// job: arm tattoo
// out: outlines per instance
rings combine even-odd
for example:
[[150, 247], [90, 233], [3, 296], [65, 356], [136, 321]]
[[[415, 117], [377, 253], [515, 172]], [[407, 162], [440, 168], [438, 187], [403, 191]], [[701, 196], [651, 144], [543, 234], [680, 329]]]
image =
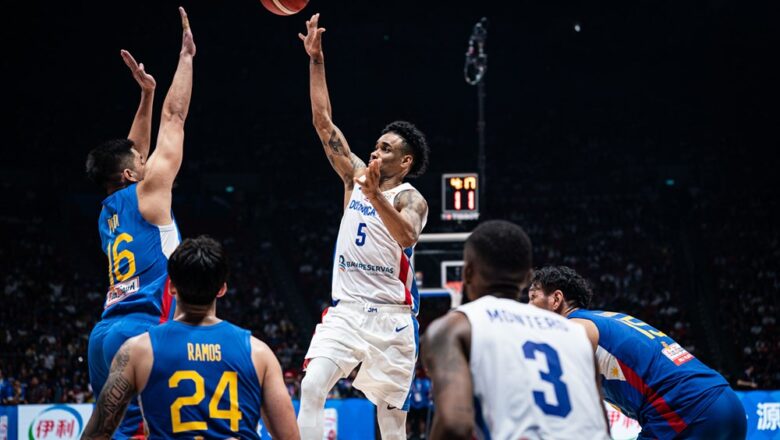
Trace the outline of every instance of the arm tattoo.
[[352, 165], [353, 171], [356, 171], [360, 169], [366, 168], [366, 166], [364, 162], [357, 156], [353, 153], [350, 153], [350, 161]]
[[107, 381], [100, 394], [93, 414], [83, 434], [81, 439], [110, 439], [123, 417], [130, 401], [136, 394], [135, 386], [122, 375], [129, 362], [129, 346], [125, 343], [114, 358]]
[[334, 152], [342, 155], [344, 151], [344, 147], [339, 135], [338, 131], [334, 128], [328, 141], [328, 145]]
[[425, 200], [416, 190], [405, 190], [395, 199], [394, 206], [399, 212], [406, 210], [411, 211], [409, 217], [413, 220], [415, 228], [418, 234], [422, 228], [422, 224], [428, 208]]

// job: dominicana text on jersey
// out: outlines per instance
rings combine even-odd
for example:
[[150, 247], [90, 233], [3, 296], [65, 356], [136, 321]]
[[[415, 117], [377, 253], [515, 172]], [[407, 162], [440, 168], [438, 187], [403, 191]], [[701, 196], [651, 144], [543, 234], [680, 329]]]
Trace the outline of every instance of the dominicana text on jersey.
[[[412, 247], [403, 249], [391, 235], [374, 208], [356, 184], [343, 216], [335, 249], [332, 286], [333, 301], [365, 302], [380, 304], [400, 304], [409, 305], [415, 314], [419, 308], [419, 297], [410, 260], [413, 251]], [[406, 190], [415, 190], [409, 183], [404, 183], [381, 194], [393, 205], [397, 195]]]

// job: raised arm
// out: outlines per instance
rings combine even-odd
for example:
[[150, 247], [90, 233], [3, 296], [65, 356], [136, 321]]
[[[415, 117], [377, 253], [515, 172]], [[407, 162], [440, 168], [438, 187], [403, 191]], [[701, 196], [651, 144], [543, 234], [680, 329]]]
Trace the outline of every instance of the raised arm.
[[406, 190], [397, 195], [393, 205], [384, 197], [380, 189], [380, 175], [381, 159], [375, 159], [370, 163], [363, 176], [354, 178], [354, 182], [361, 184], [361, 189], [373, 206], [390, 234], [399, 244], [403, 249], [413, 246], [417, 241], [424, 225], [428, 210], [427, 202], [417, 190]]
[[133, 76], [141, 88], [141, 99], [129, 133], [127, 138], [133, 141], [135, 149], [140, 153], [142, 163], [147, 161], [150, 147], [151, 131], [151, 120], [153, 109], [154, 92], [156, 87], [156, 81], [152, 76], [145, 72], [143, 63], [138, 64], [131, 54], [125, 50], [121, 50], [120, 53], [125, 63], [131, 71]]
[[171, 208], [173, 183], [181, 165], [183, 153], [184, 125], [189, 108], [192, 88], [193, 60], [196, 50], [187, 15], [184, 9], [179, 7], [183, 31], [181, 49], [177, 68], [171, 85], [164, 101], [156, 147], [146, 165], [145, 176], [138, 188], [139, 208], [144, 218], [152, 224], [163, 225], [172, 223]]
[[330, 102], [325, 75], [324, 60], [321, 38], [325, 28], [318, 28], [319, 14], [315, 14], [306, 23], [307, 35], [298, 34], [310, 59], [309, 67], [310, 77], [310, 94], [313, 123], [323, 146], [326, 155], [333, 168], [337, 172], [344, 182], [346, 191], [351, 192], [354, 186], [353, 178], [361, 174], [360, 170], [366, 167], [365, 163], [352, 152], [343, 134], [333, 122]]
[[430, 324], [423, 337], [421, 350], [423, 363], [432, 381], [433, 398], [436, 408], [430, 438], [434, 440], [441, 439], [470, 440], [472, 437], [474, 420], [473, 387], [468, 360], [471, 342], [471, 326], [465, 315], [459, 312], [451, 312]]
[[114, 357], [111, 366], [108, 378], [99, 396], [92, 414], [82, 434], [81, 439], [111, 439], [114, 432], [123, 418], [130, 400], [137, 394], [134, 367], [130, 357], [132, 339], [125, 342]]
[[275, 356], [268, 346], [252, 336], [251, 340], [252, 360], [262, 387], [262, 405], [261, 412], [263, 420], [269, 432], [274, 439], [289, 440], [299, 440], [300, 436], [295, 414], [291, 399], [285, 386], [280, 365]]

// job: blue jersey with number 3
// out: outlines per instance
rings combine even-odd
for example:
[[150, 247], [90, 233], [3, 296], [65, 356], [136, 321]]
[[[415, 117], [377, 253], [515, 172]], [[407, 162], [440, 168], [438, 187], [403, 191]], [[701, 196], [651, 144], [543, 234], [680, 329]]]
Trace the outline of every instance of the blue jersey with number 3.
[[98, 224], [102, 247], [108, 258], [109, 286], [104, 307], [103, 318], [122, 316], [132, 313], [145, 313], [160, 317], [161, 322], [167, 320], [173, 312], [173, 297], [167, 292], [167, 259], [179, 243], [180, 235], [175, 221], [169, 225], [161, 226], [151, 224], [142, 217], [138, 207], [137, 184], [133, 184], [108, 196], [103, 202]]
[[149, 330], [154, 356], [154, 362], [147, 385], [141, 394], [142, 407], [150, 432], [149, 439], [221, 439], [233, 437], [244, 439], [259, 439], [256, 429], [258, 425], [262, 400], [262, 389], [251, 358], [250, 332], [224, 321], [210, 326], [192, 326], [174, 320]]
[[605, 398], [618, 407], [627, 415], [637, 420], [643, 428], [643, 434], [663, 439], [672, 438], [681, 432], [717, 399], [728, 385], [722, 376], [704, 364], [664, 333], [631, 316], [614, 312], [577, 310], [568, 317], [591, 320], [599, 330], [599, 343], [596, 354]]

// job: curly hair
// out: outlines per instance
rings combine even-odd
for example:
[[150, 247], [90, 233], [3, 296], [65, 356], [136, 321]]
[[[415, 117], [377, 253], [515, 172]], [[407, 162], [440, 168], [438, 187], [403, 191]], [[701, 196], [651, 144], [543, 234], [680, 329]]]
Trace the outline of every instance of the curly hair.
[[429, 148], [424, 134], [414, 124], [404, 121], [394, 121], [387, 125], [381, 132], [382, 135], [391, 132], [400, 136], [404, 141], [404, 147], [413, 154], [413, 162], [407, 177], [417, 177], [422, 175], [427, 168], [429, 159]]
[[580, 308], [589, 308], [593, 296], [593, 292], [589, 282], [578, 274], [574, 269], [566, 266], [548, 266], [535, 270], [531, 283], [532, 286], [540, 287], [544, 291], [545, 295], [548, 295], [556, 290], [561, 290], [566, 301]]

